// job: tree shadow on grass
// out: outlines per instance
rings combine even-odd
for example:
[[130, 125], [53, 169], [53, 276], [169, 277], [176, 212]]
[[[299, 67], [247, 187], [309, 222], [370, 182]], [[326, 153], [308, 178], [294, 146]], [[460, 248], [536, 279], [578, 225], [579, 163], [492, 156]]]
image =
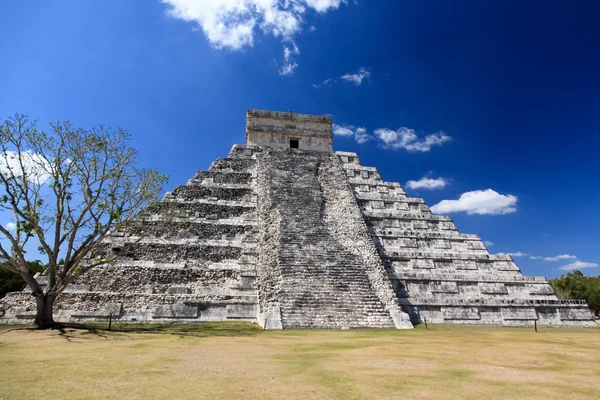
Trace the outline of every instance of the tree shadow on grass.
[[[150, 323], [112, 323], [111, 329], [109, 329], [109, 323], [94, 322], [85, 324], [77, 323], [56, 323], [49, 331], [55, 330], [59, 332], [59, 335], [69, 341], [75, 338], [79, 339], [95, 337], [107, 338], [111, 334], [161, 334], [176, 335], [182, 337], [236, 337], [253, 336], [258, 334], [263, 331], [255, 324], [247, 322], [213, 322], [186, 324], [170, 323], [172, 324]], [[7, 333], [13, 331], [32, 331], [43, 330], [31, 325], [25, 325], [21, 326], [12, 326], [7, 329], [0, 329], [0, 333]]]
[[205, 322], [207, 323], [185, 324], [161, 324], [157, 323], [147, 324], [114, 324], [111, 330], [113, 332], [143, 334], [167, 334], [180, 336], [201, 337], [233, 337], [254, 336], [263, 331], [257, 325], [246, 322]]
[[10, 332], [19, 331], [33, 332], [38, 331], [43, 332], [45, 331], [50, 332], [57, 331], [59, 336], [64, 338], [68, 341], [72, 341], [72, 339], [76, 337], [81, 339], [83, 335], [96, 335], [105, 338], [107, 337], [97, 329], [97, 327], [89, 325], [73, 323], [56, 323], [50, 327], [41, 328], [35, 325], [25, 325], [11, 326], [6, 329], [0, 329], [0, 333], [5, 334]]

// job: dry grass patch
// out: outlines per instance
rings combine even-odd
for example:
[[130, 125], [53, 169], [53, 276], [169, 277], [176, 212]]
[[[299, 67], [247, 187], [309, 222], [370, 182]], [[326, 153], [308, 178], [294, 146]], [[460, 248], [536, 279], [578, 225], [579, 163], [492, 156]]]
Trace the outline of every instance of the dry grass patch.
[[367, 330], [334, 331], [314, 330], [262, 331], [249, 323], [194, 325], [118, 325], [117, 331], [70, 329], [63, 331], [38, 331], [0, 327], [0, 399], [19, 399], [32, 397], [82, 399], [111, 398], [124, 399], [210, 399], [221, 398], [244, 399], [375, 399], [405, 397], [416, 398], [541, 398], [597, 398], [600, 391], [600, 329], [541, 329], [537, 334], [526, 328], [431, 326], [429, 331]]

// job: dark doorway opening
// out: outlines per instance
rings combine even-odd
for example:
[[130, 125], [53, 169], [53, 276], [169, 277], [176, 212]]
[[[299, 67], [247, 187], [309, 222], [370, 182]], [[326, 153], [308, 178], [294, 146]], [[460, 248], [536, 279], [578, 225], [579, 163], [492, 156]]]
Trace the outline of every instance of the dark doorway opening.
[[295, 149], [299, 148], [299, 139], [290, 139], [290, 148]]

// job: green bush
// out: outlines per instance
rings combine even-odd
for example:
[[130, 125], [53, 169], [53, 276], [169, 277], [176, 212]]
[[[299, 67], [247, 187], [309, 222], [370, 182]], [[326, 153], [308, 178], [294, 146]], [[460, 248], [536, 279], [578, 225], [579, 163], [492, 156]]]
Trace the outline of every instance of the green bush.
[[554, 289], [557, 296], [562, 299], [582, 299], [586, 300], [590, 308], [595, 315], [600, 315], [600, 276], [594, 277], [586, 276], [578, 270], [549, 281]]

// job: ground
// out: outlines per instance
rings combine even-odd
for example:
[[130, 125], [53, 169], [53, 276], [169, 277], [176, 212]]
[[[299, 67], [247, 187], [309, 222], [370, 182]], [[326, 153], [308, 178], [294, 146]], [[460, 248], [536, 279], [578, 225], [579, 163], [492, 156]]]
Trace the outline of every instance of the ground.
[[437, 325], [411, 330], [310, 330], [264, 331], [244, 322], [194, 325], [117, 325], [109, 332], [104, 323], [89, 329], [66, 328], [62, 331], [37, 331], [14, 326], [0, 326], [0, 399], [53, 398], [86, 399], [106, 398], [121, 399], [338, 399], [435, 398], [488, 399], [501, 398], [555, 399], [597, 398], [600, 391], [600, 329], [540, 328], [538, 334], [531, 328], [474, 327]]

